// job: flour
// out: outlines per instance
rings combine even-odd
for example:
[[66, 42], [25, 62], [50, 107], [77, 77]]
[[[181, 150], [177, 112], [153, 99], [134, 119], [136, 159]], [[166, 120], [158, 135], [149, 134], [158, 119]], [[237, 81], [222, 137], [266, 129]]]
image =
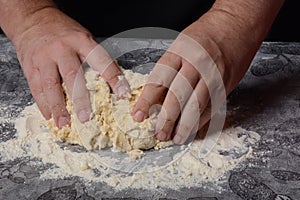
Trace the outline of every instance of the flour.
[[[179, 150], [170, 159], [171, 161], [155, 169], [155, 165], [160, 161], [159, 155], [153, 163], [152, 168], [146, 168], [143, 170], [136, 170], [132, 169], [130, 173], [127, 168], [132, 167], [137, 167], [136, 165], [118, 166], [120, 159], [125, 160], [124, 157], [116, 157], [113, 155], [122, 155], [127, 153], [108, 152], [104, 155], [101, 154], [102, 150], [94, 151], [76, 151], [70, 147], [62, 147], [55, 137], [47, 127], [36, 105], [26, 107], [15, 122], [17, 131], [17, 138], [0, 143], [1, 161], [13, 160], [18, 157], [23, 157], [28, 156], [41, 159], [43, 163], [51, 163], [55, 165], [41, 174], [41, 179], [65, 178], [71, 176], [78, 176], [90, 183], [95, 182], [103, 182], [113, 187], [117, 190], [128, 188], [156, 189], [158, 187], [163, 187], [175, 189], [179, 189], [183, 187], [200, 187], [209, 182], [216, 186], [222, 182], [222, 178], [224, 174], [238, 165], [242, 161], [251, 156], [252, 150], [251, 146], [257, 142], [260, 138], [258, 134], [254, 132], [246, 130], [240, 127], [232, 127], [224, 130], [212, 151], [203, 159], [197, 158], [197, 153], [201, 144], [201, 140], [196, 140], [188, 147], [170, 146], [164, 149], [156, 150], [152, 152], [159, 152], [157, 155], [161, 154], [173, 148], [179, 147]], [[137, 163], [147, 157], [148, 151], [144, 151], [144, 155], [142, 159], [137, 159]], [[132, 161], [124, 162], [125, 164], [132, 163]], [[139, 152], [136, 152], [137, 156], [139, 156]]]
[[55, 179], [78, 176], [90, 183], [97, 182], [103, 182], [119, 190], [127, 188], [155, 189], [159, 187], [178, 189], [185, 187], [203, 187], [208, 183], [212, 183], [215, 187], [222, 182], [225, 174], [247, 158], [251, 156], [252, 150], [251, 146], [255, 144], [261, 137], [256, 133], [239, 127], [232, 127], [224, 129], [212, 151], [203, 158], [199, 159], [199, 151], [204, 139], [195, 139], [191, 144], [178, 146], [171, 142], [160, 142], [153, 136], [155, 115], [151, 116], [142, 123], [135, 122], [130, 115], [131, 110], [147, 79], [147, 75], [137, 74], [125, 69], [125, 77], [129, 82], [132, 92], [130, 97], [125, 99], [119, 99], [111, 93], [107, 84], [95, 71], [88, 71], [85, 75], [93, 112], [91, 120], [87, 123], [81, 124], [73, 112], [72, 100], [67, 99], [67, 108], [71, 115], [71, 126], [66, 126], [59, 130], [52, 121], [45, 121], [42, 116], [36, 104], [31, 105], [26, 107], [15, 121], [15, 127], [17, 131], [15, 138], [0, 143], [1, 161], [7, 161], [26, 157], [37, 158], [46, 164], [50, 163], [52, 167], [47, 169], [40, 175], [40, 179]]

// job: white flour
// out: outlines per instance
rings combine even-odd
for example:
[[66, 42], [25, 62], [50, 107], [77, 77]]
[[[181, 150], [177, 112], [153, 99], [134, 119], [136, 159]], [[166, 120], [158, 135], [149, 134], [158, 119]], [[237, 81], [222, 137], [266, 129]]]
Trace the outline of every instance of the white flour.
[[[57, 143], [53, 134], [43, 125], [44, 121], [35, 104], [25, 109], [15, 123], [17, 131], [16, 139], [12, 139], [8, 141], [0, 143], [1, 161], [13, 160], [18, 157], [22, 157], [29, 156], [35, 158], [39, 158], [45, 163], [51, 163], [57, 165], [45, 171], [41, 176], [42, 179], [62, 178], [70, 176], [79, 176], [89, 182], [100, 181], [114, 187], [116, 190], [128, 188], [134, 188], [155, 189], [158, 187], [165, 187], [175, 189], [179, 189], [183, 187], [200, 187], [205, 185], [208, 181], [216, 185], [222, 182], [224, 176], [229, 170], [234, 168], [242, 161], [251, 156], [252, 151], [251, 146], [257, 142], [261, 137], [256, 133], [239, 127], [230, 128], [226, 129], [220, 137], [217, 144], [212, 151], [203, 159], [198, 159], [195, 153], [201, 144], [201, 140], [196, 140], [190, 147], [175, 154], [170, 164], [156, 168], [148, 168], [143, 171], [139, 170], [137, 174], [133, 169], [130, 173], [125, 173], [127, 167], [117, 166], [118, 169], [126, 169], [122, 171], [114, 170], [119, 160], [111, 154], [102, 155], [98, 152], [86, 151], [76, 152], [70, 148], [63, 148]], [[158, 155], [161, 150], [156, 150]], [[147, 151], [143, 153], [147, 154]]]

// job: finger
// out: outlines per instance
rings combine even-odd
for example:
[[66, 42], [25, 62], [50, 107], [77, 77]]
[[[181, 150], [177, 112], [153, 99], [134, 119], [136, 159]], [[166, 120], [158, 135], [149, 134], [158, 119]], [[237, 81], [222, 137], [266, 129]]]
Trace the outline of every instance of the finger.
[[181, 66], [181, 58], [173, 53], [166, 52], [159, 60], [150, 74], [146, 85], [145, 86], [132, 111], [132, 115], [134, 120], [140, 122], [147, 118], [149, 115], [149, 111], [153, 105], [157, 104], [165, 94], [167, 90], [170, 86], [172, 81], [176, 75]]
[[183, 61], [183, 65], [179, 72], [174, 79], [171, 85], [164, 102], [162, 106], [162, 110], [158, 116], [156, 128], [156, 137], [159, 139], [164, 141], [169, 140], [175, 124], [184, 106], [192, 93], [195, 86], [199, 80], [200, 76], [197, 72], [192, 65], [185, 61]]
[[59, 128], [63, 127], [65, 125], [69, 124], [70, 120], [70, 118], [69, 114], [66, 109], [65, 97], [63, 92], [57, 67], [55, 63], [49, 60], [45, 61], [47, 62], [44, 61], [44, 65], [40, 67], [41, 80], [43, 80], [43, 90], [46, 96], [49, 107], [56, 124]]
[[210, 100], [207, 104], [206, 108], [204, 110], [201, 114], [200, 121], [199, 120], [198, 130], [202, 128], [211, 120], [212, 116], [212, 112]]
[[208, 89], [203, 79], [201, 79], [198, 83], [194, 90], [193, 94], [187, 103], [184, 108], [177, 126], [175, 130], [174, 135], [173, 142], [176, 144], [184, 144], [191, 134], [193, 137], [195, 133], [198, 130], [201, 117], [202, 117], [201, 114], [205, 109], [208, 104], [210, 97]]
[[81, 67], [81, 63], [76, 53], [71, 51], [69, 51], [62, 55], [58, 63], [60, 73], [64, 81], [68, 94], [72, 101], [74, 106], [74, 110], [80, 122], [85, 122], [90, 119], [90, 115], [92, 111], [89, 97], [89, 93], [86, 87], [86, 83], [83, 71]]
[[119, 66], [114, 62], [110, 56], [103, 47], [95, 42], [93, 48], [91, 49], [87, 49], [83, 52], [83, 56], [85, 57], [88, 64], [95, 70], [99, 72], [102, 77], [110, 86], [113, 92], [120, 97], [129, 97], [131, 92], [130, 86], [129, 85], [127, 81], [124, 77], [122, 72]]
[[46, 97], [43, 91], [40, 75], [40, 73], [38, 69], [34, 67], [32, 67], [32, 68], [24, 70], [25, 75], [27, 78], [28, 83], [30, 88], [31, 93], [39, 109], [46, 120], [48, 120], [51, 118], [51, 114]]

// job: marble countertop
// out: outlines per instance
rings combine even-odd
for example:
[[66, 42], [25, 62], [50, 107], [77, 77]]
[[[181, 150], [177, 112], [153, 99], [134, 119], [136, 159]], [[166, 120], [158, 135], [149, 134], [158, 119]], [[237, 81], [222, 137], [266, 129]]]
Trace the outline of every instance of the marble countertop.
[[[253, 147], [254, 157], [247, 160], [228, 174], [227, 182], [222, 185], [223, 192], [219, 193], [201, 188], [184, 188], [180, 191], [167, 188], [162, 188], [153, 194], [153, 191], [132, 189], [116, 192], [109, 186], [100, 183], [93, 190], [76, 177], [69, 178], [64, 180], [51, 180], [43, 181], [39, 180], [40, 171], [47, 167], [42, 165], [38, 169], [30, 165], [30, 158], [24, 159], [18, 159], [0, 163], [0, 198], [9, 200], [18, 199], [104, 199], [152, 199], [153, 197], [165, 199], [292, 199], [300, 199], [300, 43], [264, 42], [255, 57], [247, 73], [238, 85], [228, 97], [228, 111], [233, 119], [234, 123], [246, 129], [254, 131], [260, 134], [261, 140]], [[0, 118], [9, 120], [1, 120], [0, 129], [0, 142], [4, 142], [15, 137], [16, 132], [13, 121], [24, 108], [24, 107], [33, 103], [33, 99], [11, 43], [4, 35], [0, 35]], [[156, 62], [171, 42], [167, 40], [117, 39], [111, 45], [111, 50], [120, 45], [133, 45], [138, 46], [142, 43], [145, 48], [125, 53], [117, 58], [118, 62], [123, 66], [139, 72], [141, 63], [147, 68], [147, 63]], [[153, 47], [162, 47], [159, 50]]]

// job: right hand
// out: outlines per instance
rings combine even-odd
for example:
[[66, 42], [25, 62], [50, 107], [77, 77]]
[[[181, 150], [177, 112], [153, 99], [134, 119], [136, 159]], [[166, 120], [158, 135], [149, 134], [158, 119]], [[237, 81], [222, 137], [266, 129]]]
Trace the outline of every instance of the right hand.
[[183, 144], [193, 138], [198, 131], [203, 127], [226, 101], [226, 97], [236, 86], [247, 71], [254, 57], [273, 21], [283, 1], [258, 1], [218, 0], [210, 10], [189, 26], [182, 31], [174, 41], [170, 47], [159, 60], [155, 66], [149, 77], [148, 82], [145, 86], [132, 111], [133, 119], [140, 122], [146, 119], [149, 115], [151, 108], [160, 105], [160, 111], [158, 115], [155, 131], [156, 138], [163, 141], [173, 139], [174, 144]]
[[[114, 93], [121, 97], [130, 93], [130, 88], [128, 82], [124, 79], [118, 78], [123, 73], [106, 51], [95, 41], [90, 33], [78, 23], [54, 7], [46, 7], [31, 14], [26, 20], [27, 28], [15, 36], [12, 40], [16, 49], [18, 58], [27, 79], [33, 97], [43, 115], [47, 120], [53, 117], [56, 124], [59, 128], [70, 123], [70, 116], [66, 108], [65, 98], [61, 83], [61, 78], [66, 86], [68, 95], [72, 98], [75, 112], [78, 118], [82, 123], [88, 121], [91, 113], [91, 107], [88, 90], [85, 85], [85, 80], [81, 68], [82, 62], [87, 58], [87, 63], [103, 77], [108, 83]], [[73, 89], [76, 79], [76, 90]]]

